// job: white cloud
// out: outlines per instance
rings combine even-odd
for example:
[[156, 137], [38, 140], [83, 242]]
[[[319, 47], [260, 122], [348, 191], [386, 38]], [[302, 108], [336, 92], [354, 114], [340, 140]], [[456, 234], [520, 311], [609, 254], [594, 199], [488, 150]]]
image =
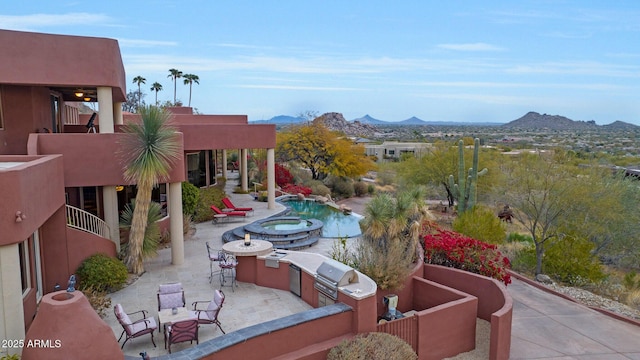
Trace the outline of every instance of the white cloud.
[[362, 91], [363, 89], [344, 87], [334, 87], [312, 86], [306, 86], [284, 85], [265, 85], [249, 84], [247, 85], [241, 85], [235, 86], [240, 88], [261, 89], [291, 90], [317, 91]]
[[485, 43], [472, 43], [450, 44], [440, 44], [436, 46], [439, 48], [457, 51], [466, 51], [477, 52], [482, 51], [480, 52], [489, 51], [504, 51], [505, 49], [497, 46]]
[[144, 40], [142, 39], [124, 39], [120, 38], [118, 41], [121, 47], [134, 47], [141, 48], [158, 47], [173, 46], [177, 46], [178, 44], [177, 42], [167, 41]]

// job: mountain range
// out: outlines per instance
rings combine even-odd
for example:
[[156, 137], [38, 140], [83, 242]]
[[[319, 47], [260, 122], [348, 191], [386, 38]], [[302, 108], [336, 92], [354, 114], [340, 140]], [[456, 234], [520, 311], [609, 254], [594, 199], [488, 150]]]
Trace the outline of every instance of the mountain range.
[[[426, 121], [414, 116], [410, 118], [400, 121], [387, 121], [374, 118], [367, 114], [359, 118], [348, 120], [350, 122], [359, 122], [363, 124], [378, 126], [405, 126], [409, 125], [414, 126], [441, 125], [440, 126], [472, 125], [479, 126], [495, 126], [502, 125], [502, 123], [494, 122], [485, 122], [481, 123], [473, 122], [434, 121]], [[282, 125], [302, 123], [308, 120], [304, 118], [285, 115], [279, 115], [267, 120], [250, 120], [251, 123], [271, 124]]]

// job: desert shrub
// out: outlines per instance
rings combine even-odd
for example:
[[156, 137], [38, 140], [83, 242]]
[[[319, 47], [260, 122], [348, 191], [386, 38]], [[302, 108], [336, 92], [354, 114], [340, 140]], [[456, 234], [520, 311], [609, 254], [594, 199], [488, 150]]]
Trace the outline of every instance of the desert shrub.
[[354, 196], [354, 188], [352, 180], [347, 178], [339, 177], [333, 177], [328, 180], [328, 186], [332, 191], [332, 195], [336, 198], [348, 198]]
[[195, 214], [192, 220], [197, 223], [212, 220], [214, 214], [210, 207], [215, 204], [218, 207], [222, 207], [222, 199], [226, 196], [223, 190], [224, 184], [217, 183], [217, 185], [212, 187], [204, 188], [199, 189], [200, 195], [198, 204], [196, 208]]
[[498, 217], [494, 215], [492, 211], [483, 206], [476, 206], [470, 211], [466, 211], [461, 214], [454, 220], [452, 224], [454, 231], [482, 241], [491, 244], [500, 244], [504, 242], [506, 237], [506, 232], [504, 226]]
[[400, 338], [390, 334], [379, 332], [363, 334], [358, 335], [351, 339], [344, 340], [338, 345], [330, 350], [326, 360], [403, 360], [418, 359], [417, 355], [409, 344]]
[[353, 186], [355, 195], [359, 197], [366, 195], [367, 193], [368, 184], [362, 181], [358, 181], [353, 184]]
[[478, 240], [450, 231], [442, 229], [438, 229], [424, 236], [425, 261], [426, 263], [452, 267], [486, 276], [491, 277], [503, 282], [507, 285], [511, 282], [511, 277], [507, 270], [511, 267], [509, 259], [503, 256], [495, 244], [488, 244]]
[[636, 272], [632, 270], [624, 275], [623, 280], [623, 284], [626, 290], [633, 290], [636, 288], [640, 288], [640, 281], [636, 282]]
[[82, 291], [93, 308], [98, 314], [102, 318], [106, 318], [108, 311], [111, 307], [111, 300], [108, 296], [106, 291], [102, 290], [97, 290], [92, 286], [82, 288]]
[[531, 236], [529, 235], [513, 232], [515, 233], [509, 233], [507, 236], [506, 241], [510, 243], [516, 242], [520, 242], [533, 244], [533, 240]]
[[312, 194], [320, 196], [325, 196], [325, 197], [331, 194], [331, 190], [325, 185], [320, 181], [316, 180], [315, 180], [311, 182], [307, 186], [311, 188], [312, 192]]
[[395, 172], [394, 172], [389, 169], [383, 169], [377, 173], [376, 179], [376, 183], [377, 183], [382, 186], [391, 185], [395, 183], [396, 176]]
[[20, 360], [20, 355], [16, 354], [13, 354], [9, 355], [3, 355], [1, 358], [0, 356], [0, 360]]
[[518, 272], [533, 275], [535, 271], [536, 265], [536, 257], [535, 248], [533, 244], [525, 244], [527, 245], [518, 248], [514, 253], [513, 257], [510, 256], [512, 269]]
[[[162, 218], [161, 213], [161, 204], [151, 201], [147, 215], [147, 226], [144, 235], [142, 247], [142, 254], [143, 258], [149, 258], [155, 256], [157, 252], [161, 238], [161, 233], [158, 221]], [[130, 204], [126, 204], [124, 209], [120, 217], [120, 229], [128, 232], [131, 227], [135, 205], [135, 200], [132, 200]], [[128, 241], [121, 247], [121, 254], [126, 254], [128, 251]]]
[[640, 310], [640, 289], [635, 289], [637, 290], [630, 291], [625, 297], [625, 303], [629, 306], [636, 309]]
[[283, 191], [289, 194], [302, 194], [306, 197], [310, 195], [312, 193], [312, 189], [304, 186], [302, 185], [288, 184], [282, 188], [282, 192]]
[[182, 197], [183, 213], [189, 215], [194, 215], [199, 200], [200, 192], [198, 188], [194, 185], [186, 181], [181, 183], [182, 191]]
[[352, 267], [356, 267], [355, 258], [355, 254], [353, 254], [351, 250], [347, 245], [347, 238], [341, 237], [332, 244], [332, 248], [329, 254], [329, 257], [335, 260], [350, 266]]
[[121, 288], [125, 283], [128, 276], [128, 272], [126, 266], [118, 259], [110, 257], [105, 254], [98, 253], [86, 258], [76, 270], [76, 274], [79, 278], [79, 289], [84, 289], [91, 288], [97, 291], [115, 291]]
[[583, 285], [590, 282], [595, 283], [604, 279], [605, 275], [598, 259], [593, 253], [594, 244], [587, 240], [571, 236], [565, 236], [562, 240], [552, 243], [545, 251], [545, 256], [543, 264], [543, 272], [548, 275], [553, 277], [562, 282], [572, 285]]
[[276, 185], [282, 187], [286, 185], [287, 184], [292, 183], [294, 182], [294, 178], [290, 171], [284, 166], [280, 164], [275, 164], [275, 179]]
[[370, 195], [374, 195], [375, 191], [375, 186], [372, 184], [368, 184], [367, 189], [367, 193]]
[[413, 267], [412, 259], [407, 257], [407, 248], [406, 244], [396, 241], [387, 242], [386, 251], [382, 251], [379, 245], [365, 239], [360, 239], [355, 248], [355, 256], [353, 262], [354, 268], [365, 274], [373, 280], [381, 290], [393, 290], [402, 288]]

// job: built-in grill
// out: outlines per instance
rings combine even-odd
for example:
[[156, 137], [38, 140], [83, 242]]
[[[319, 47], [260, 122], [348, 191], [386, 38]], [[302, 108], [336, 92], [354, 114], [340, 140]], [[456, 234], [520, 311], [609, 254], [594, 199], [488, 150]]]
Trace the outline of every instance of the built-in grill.
[[328, 259], [321, 264], [317, 270], [315, 277], [314, 288], [328, 297], [336, 301], [338, 297], [338, 288], [353, 283], [358, 282], [358, 276], [354, 269], [336, 260]]

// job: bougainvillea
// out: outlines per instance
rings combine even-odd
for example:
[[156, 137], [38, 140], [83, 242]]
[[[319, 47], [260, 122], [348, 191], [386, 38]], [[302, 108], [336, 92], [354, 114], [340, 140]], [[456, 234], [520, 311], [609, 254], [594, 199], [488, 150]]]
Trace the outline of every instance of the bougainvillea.
[[278, 186], [282, 187], [293, 182], [293, 176], [288, 169], [284, 166], [280, 164], [275, 164], [275, 181], [277, 185]]
[[491, 277], [503, 282], [506, 286], [511, 283], [511, 279], [510, 275], [507, 271], [510, 267], [510, 263], [508, 259], [502, 255], [495, 245], [485, 243], [458, 233], [442, 229], [437, 229], [431, 233], [424, 236], [425, 261], [426, 263], [452, 267], [486, 276]]
[[301, 185], [290, 184], [286, 184], [286, 185], [282, 187], [282, 191], [287, 193], [290, 194], [303, 194], [304, 196], [308, 196], [312, 193], [312, 189]]

